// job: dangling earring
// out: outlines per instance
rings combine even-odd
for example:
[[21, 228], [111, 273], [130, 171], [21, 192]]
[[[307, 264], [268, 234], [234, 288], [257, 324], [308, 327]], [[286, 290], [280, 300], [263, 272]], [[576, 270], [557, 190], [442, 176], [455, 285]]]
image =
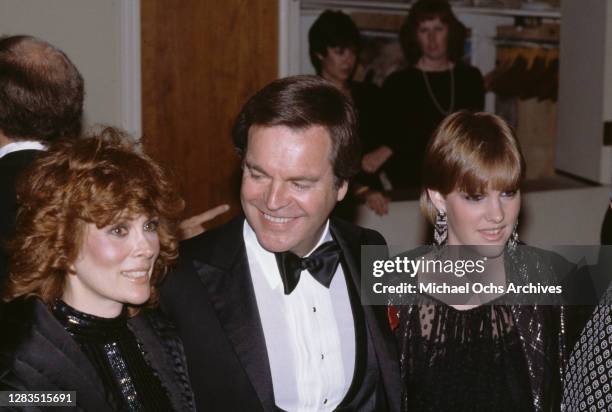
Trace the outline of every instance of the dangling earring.
[[508, 247], [511, 251], [515, 250], [519, 241], [518, 232], [517, 227], [518, 229], [518, 221], [517, 219], [514, 226], [513, 231], [508, 241]]
[[434, 241], [435, 245], [440, 246], [444, 244], [447, 238], [448, 233], [447, 218], [446, 212], [442, 210], [438, 210], [437, 212], [435, 225], [434, 228]]

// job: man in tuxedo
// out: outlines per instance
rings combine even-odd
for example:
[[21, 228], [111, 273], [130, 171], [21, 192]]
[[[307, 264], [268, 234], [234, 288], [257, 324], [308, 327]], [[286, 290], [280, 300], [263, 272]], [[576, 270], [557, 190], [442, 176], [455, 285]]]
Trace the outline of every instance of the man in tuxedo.
[[386, 243], [380, 234], [330, 217], [331, 210], [346, 195], [349, 178], [359, 170], [359, 149], [354, 110], [348, 98], [330, 83], [316, 76], [295, 76], [274, 81], [256, 94], [243, 107], [233, 129], [234, 144], [242, 158], [241, 202], [244, 215], [221, 227], [182, 243], [178, 268], [167, 276], [162, 288], [161, 307], [174, 323], [183, 341], [198, 409], [213, 411], [398, 411], [401, 391], [397, 355], [384, 307], [362, 306], [360, 302], [360, 263], [361, 245]]
[[11, 236], [15, 229], [16, 200], [15, 185], [17, 177], [44, 147], [48, 142], [64, 136], [76, 136], [80, 132], [84, 93], [83, 80], [78, 70], [63, 52], [42, 40], [28, 36], [13, 36], [0, 39], [0, 291], [7, 273], [7, 258], [4, 245], [5, 240]]

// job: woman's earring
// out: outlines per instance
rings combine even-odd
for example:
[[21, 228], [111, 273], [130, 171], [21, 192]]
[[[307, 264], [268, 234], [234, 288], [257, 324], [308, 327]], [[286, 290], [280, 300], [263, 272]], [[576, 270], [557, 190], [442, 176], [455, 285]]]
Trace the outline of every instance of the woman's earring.
[[445, 211], [439, 210], [437, 212], [435, 225], [434, 230], [434, 240], [436, 245], [440, 246], [444, 244], [447, 238], [448, 233], [447, 218]]
[[510, 250], [515, 250], [517, 245], [519, 241], [518, 232], [517, 227], [518, 229], [518, 220], [517, 220], [514, 226], [513, 231], [508, 241], [508, 246]]

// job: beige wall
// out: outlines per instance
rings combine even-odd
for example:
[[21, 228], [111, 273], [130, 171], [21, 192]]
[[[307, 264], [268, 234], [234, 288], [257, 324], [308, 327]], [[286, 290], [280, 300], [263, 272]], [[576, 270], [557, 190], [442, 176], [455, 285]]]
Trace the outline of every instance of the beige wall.
[[[606, 32], [604, 70], [604, 95], [603, 122], [612, 122], [612, 0], [606, 0]], [[612, 182], [612, 146], [604, 146], [602, 152], [602, 161], [601, 181], [606, 182]]]
[[608, 53], [604, 52], [606, 44], [607, 6], [608, 0], [591, 0], [588, 8], [580, 1], [563, 1], [561, 7], [562, 13], [560, 51], [560, 74], [557, 148], [556, 155], [556, 168], [594, 181], [610, 182], [610, 175], [606, 180], [602, 172], [603, 137], [605, 61]]
[[[84, 76], [86, 93], [85, 104], [85, 124], [102, 123], [119, 125], [130, 130], [121, 111], [126, 112], [126, 108], [121, 98], [121, 20], [122, 0], [1, 0], [0, 5], [0, 33], [5, 35], [20, 34], [30, 34], [48, 41], [65, 51]], [[133, 0], [123, 0], [127, 3], [139, 4]]]
[[604, 72], [604, 111], [603, 115], [604, 121], [612, 121], [612, 0], [606, 0], [606, 24]]

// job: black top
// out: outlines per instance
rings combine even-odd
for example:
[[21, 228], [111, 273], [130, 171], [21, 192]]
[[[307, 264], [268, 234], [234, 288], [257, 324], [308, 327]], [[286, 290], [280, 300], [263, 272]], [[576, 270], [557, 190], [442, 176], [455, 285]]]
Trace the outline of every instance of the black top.
[[381, 118], [382, 114], [380, 89], [374, 84], [358, 82], [350, 82], [349, 87], [358, 118], [358, 131], [362, 146], [363, 152], [366, 153], [380, 146], [382, 133], [381, 126]]
[[[20, 391], [31, 390], [58, 391], [76, 391], [76, 411], [126, 411], [122, 396], [118, 398], [108, 386], [108, 377], [103, 377], [80, 342], [81, 338], [70, 334], [47, 305], [35, 298], [21, 299], [10, 301], [0, 313], [0, 384], [0, 390]], [[149, 402], [166, 402], [161, 399], [166, 394], [171, 404], [159, 403], [162, 410], [195, 411], [193, 394], [186, 369], [186, 362], [182, 344], [176, 335], [174, 327], [156, 310], [143, 309], [138, 315], [125, 320], [133, 343], [137, 341], [136, 355], [132, 352], [124, 357], [139, 396], [143, 394], [147, 398], [141, 410], [148, 411]], [[132, 371], [139, 372], [146, 368], [131, 367], [133, 358], [142, 357], [164, 389], [157, 394], [150, 394], [159, 385], [144, 376], [136, 376]], [[110, 321], [101, 330], [101, 336], [123, 336], [128, 334], [122, 325], [125, 318]], [[152, 386], [140, 391], [141, 381]]]
[[[382, 135], [383, 131], [381, 99], [380, 90], [375, 84], [351, 81], [348, 85], [353, 103], [355, 108], [358, 122], [358, 133], [360, 141], [362, 154], [366, 154], [383, 144]], [[348, 221], [352, 221], [355, 219], [358, 206], [363, 201], [354, 195], [351, 189], [346, 197], [343, 201], [339, 202], [334, 210], [334, 216], [342, 218]], [[373, 174], [364, 172], [362, 169], [351, 181], [359, 187], [366, 186], [373, 190], [382, 191], [383, 188], [377, 173]]]
[[[509, 306], [482, 306], [466, 311], [457, 310], [448, 305], [421, 305], [418, 310], [407, 312], [400, 311], [400, 319], [404, 324], [402, 340], [406, 343], [402, 355], [404, 364], [409, 366], [403, 370], [407, 390], [404, 407], [410, 411], [533, 411], [533, 404], [527, 369], [519, 335]], [[407, 319], [401, 317], [405, 313]]]
[[[451, 102], [451, 71], [431, 72], [424, 72], [414, 67], [410, 67], [391, 74], [384, 83], [382, 91], [385, 121], [385, 144], [393, 150], [393, 155], [387, 162], [386, 171], [394, 187], [399, 189], [420, 186], [422, 164], [426, 145], [434, 131], [445, 116], [436, 106], [431, 97], [424, 79], [425, 73], [432, 92], [442, 109], [448, 110]], [[452, 70], [454, 83], [454, 98], [453, 111], [466, 110], [479, 111], [484, 109], [484, 85], [482, 76], [478, 69], [458, 62]]]
[[[355, 82], [351, 82], [349, 86], [354, 105], [357, 113], [359, 138], [362, 146], [362, 153], [366, 154], [377, 148], [384, 143], [383, 132], [383, 122], [381, 101], [381, 91], [377, 86], [369, 83]], [[362, 171], [356, 176], [356, 181], [375, 190], [382, 190], [382, 186], [377, 174], [370, 174]]]
[[[497, 298], [493, 305], [485, 305], [466, 311], [460, 311], [428, 295], [422, 294], [415, 301], [403, 296], [404, 305], [398, 307], [398, 321], [395, 333], [400, 350], [400, 363], [403, 385], [402, 410], [409, 411], [473, 411], [485, 410], [550, 412], [559, 410], [562, 385], [560, 372], [566, 367], [569, 353], [586, 322], [583, 306], [564, 306], [562, 296], [539, 296], [538, 305], [532, 300], [523, 302], [516, 296], [505, 295]], [[566, 281], [575, 275], [585, 283], [584, 274], [562, 256], [546, 250], [521, 245], [514, 248], [507, 248], [504, 254], [504, 267], [507, 282], [518, 284], [552, 284], [572, 287]], [[431, 248], [421, 247], [402, 255], [412, 260], [425, 255]]]
[[120, 404], [119, 410], [136, 411], [168, 411], [172, 410], [168, 396], [152, 369], [145, 361], [142, 349], [127, 324], [127, 317], [125, 312], [115, 318], [102, 318], [81, 312], [71, 307], [58, 299], [53, 308], [53, 314], [75, 340], [96, 370], [105, 387]]

